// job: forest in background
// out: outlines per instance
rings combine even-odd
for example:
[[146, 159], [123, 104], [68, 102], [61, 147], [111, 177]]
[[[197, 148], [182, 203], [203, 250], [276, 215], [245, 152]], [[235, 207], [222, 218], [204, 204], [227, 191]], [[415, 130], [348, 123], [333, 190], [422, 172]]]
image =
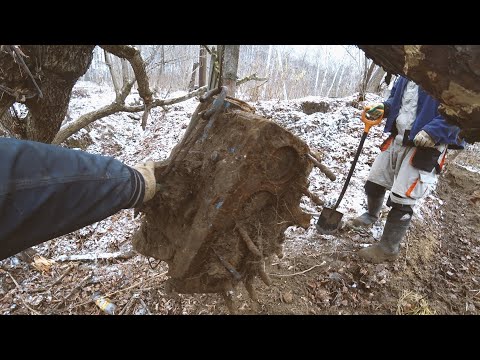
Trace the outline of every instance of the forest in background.
[[[253, 75], [262, 80], [250, 81], [238, 86], [236, 96], [247, 101], [270, 100], [277, 99], [286, 100], [310, 96], [343, 97], [357, 92], [361, 93], [370, 92], [384, 95], [386, 84], [382, 81], [385, 76], [385, 71], [364, 56], [364, 52], [354, 45], [293, 45], [240, 45], [237, 79]], [[147, 64], [147, 71], [151, 87], [155, 94], [165, 99], [172, 92], [180, 90], [190, 90], [199, 87], [199, 65], [202, 45], [135, 45], [140, 51]], [[91, 65], [82, 79], [102, 85], [106, 83], [121, 82], [127, 74], [129, 79], [134, 77], [132, 68], [128, 62], [104, 52], [100, 47], [96, 47]], [[204, 51], [207, 70], [207, 83], [211, 65], [211, 58], [207, 51]], [[113, 81], [109, 67], [110, 65], [114, 74]], [[216, 45], [205, 45], [211, 50]]]

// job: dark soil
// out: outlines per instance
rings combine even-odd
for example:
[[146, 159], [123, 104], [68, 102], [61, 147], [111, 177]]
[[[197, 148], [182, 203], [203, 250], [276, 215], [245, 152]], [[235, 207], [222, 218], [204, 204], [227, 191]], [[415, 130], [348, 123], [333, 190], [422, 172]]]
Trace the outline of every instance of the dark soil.
[[[324, 235], [304, 236], [313, 228], [290, 227], [283, 238], [284, 226], [272, 227], [275, 231], [261, 238], [269, 243], [264, 271], [272, 281], [269, 287], [259, 277], [252, 277], [249, 285], [255, 289], [259, 301], [253, 301], [242, 282], [233, 283], [226, 299], [217, 293], [193, 294], [178, 293], [167, 286], [168, 261], [179, 247], [166, 251], [167, 262], [160, 262], [134, 252], [128, 256], [109, 259], [60, 261], [49, 263], [6, 260], [0, 263], [0, 314], [104, 314], [91, 298], [97, 292], [109, 297], [116, 306], [115, 314], [230, 314], [226, 301], [231, 301], [230, 308], [241, 314], [478, 314], [480, 307], [480, 152], [477, 146], [456, 154], [453, 150], [432, 197], [427, 197], [416, 214], [401, 250], [401, 256], [396, 262], [375, 265], [364, 262], [355, 255], [356, 251], [366, 244], [376, 242], [371, 233], [342, 230], [334, 236]], [[268, 212], [250, 212], [261, 208], [260, 203], [271, 207], [270, 196], [260, 193], [258, 188], [238, 187], [239, 183], [232, 180], [227, 188], [215, 188], [212, 175], [212, 185], [202, 181], [192, 187], [197, 191], [204, 191], [208, 198], [207, 204], [212, 204], [217, 193], [232, 196], [236, 189], [242, 189], [243, 206], [238, 210], [230, 209], [242, 219], [248, 219], [247, 214], [254, 214], [255, 222], [247, 221], [242, 222], [251, 238], [258, 245], [255, 226], [265, 229], [263, 218]], [[250, 251], [233, 224], [226, 225], [225, 218], [216, 217], [226, 233], [216, 232], [201, 239], [203, 244], [210, 244], [227, 257], [235, 252], [241, 255], [237, 258], [227, 258], [241, 274], [248, 273], [245, 258]], [[76, 232], [62, 239], [63, 247], [70, 242], [80, 248], [100, 231], [95, 227], [87, 232]], [[211, 261], [220, 280], [229, 276], [228, 269], [217, 259], [212, 260], [213, 253], [204, 252], [203, 258]], [[195, 257], [185, 274], [205, 274], [208, 267]], [[108, 244], [110, 252], [121, 251], [132, 239], [129, 234]], [[118, 213], [109, 218], [108, 224], [127, 227], [125, 213]], [[293, 188], [291, 198], [281, 192], [276, 192], [298, 207], [299, 188]], [[199, 160], [199, 168], [190, 172], [193, 180], [203, 166], [213, 174], [213, 167], [209, 168], [205, 159]], [[189, 216], [185, 203], [181, 201], [176, 206], [184, 210], [171, 216]], [[53, 241], [46, 244], [42, 254], [46, 257], [57, 244]], [[274, 244], [283, 244], [283, 258], [278, 257]], [[227, 160], [230, 156], [228, 151], [217, 155]], [[206, 155], [211, 159], [216, 159], [212, 149]], [[232, 127], [231, 136], [242, 136], [235, 132], [236, 125]], [[177, 198], [184, 200], [188, 193], [180, 193]], [[128, 216], [128, 224], [135, 224], [133, 217]], [[270, 164], [272, 173], [281, 171]], [[300, 153], [301, 145], [292, 145]], [[169, 241], [175, 242], [175, 236], [169, 235]], [[300, 171], [309, 171], [305, 164]], [[385, 211], [379, 223], [385, 221]], [[232, 170], [236, 166], [224, 168]]]

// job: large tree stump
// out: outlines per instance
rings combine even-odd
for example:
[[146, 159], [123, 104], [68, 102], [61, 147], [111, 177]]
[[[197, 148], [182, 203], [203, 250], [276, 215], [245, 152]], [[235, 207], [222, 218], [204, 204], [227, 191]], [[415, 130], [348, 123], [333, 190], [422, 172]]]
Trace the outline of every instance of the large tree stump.
[[258, 275], [268, 285], [270, 280], [264, 270], [264, 259], [275, 253], [281, 255], [284, 232], [289, 226], [298, 225], [306, 229], [310, 224], [311, 216], [302, 212], [299, 206], [300, 199], [308, 185], [308, 176], [312, 169], [312, 163], [306, 158], [310, 148], [301, 140], [277, 124], [254, 113], [254, 108], [236, 99], [227, 97], [225, 101], [215, 99], [222, 105], [218, 113], [206, 119], [202, 118], [214, 106], [212, 98], [200, 104], [193, 115], [190, 125], [183, 139], [173, 150], [168, 160], [157, 165], [156, 173], [162, 188], [153, 199], [139, 209], [144, 215], [141, 227], [133, 239], [134, 249], [144, 255], [166, 261], [169, 266], [170, 285], [179, 293], [226, 293], [242, 281], [253, 296], [252, 280]]

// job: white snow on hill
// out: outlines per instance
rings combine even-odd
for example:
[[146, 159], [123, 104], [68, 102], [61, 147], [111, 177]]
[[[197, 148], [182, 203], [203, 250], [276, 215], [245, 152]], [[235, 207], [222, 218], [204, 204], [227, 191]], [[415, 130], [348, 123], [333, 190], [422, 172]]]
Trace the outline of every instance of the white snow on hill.
[[[319, 152], [323, 161], [337, 176], [337, 180], [333, 183], [315, 167], [310, 176], [310, 190], [326, 201], [327, 206], [333, 206], [340, 192], [361, 138], [364, 126], [360, 119], [364, 103], [355, 104], [356, 95], [344, 98], [331, 98], [311, 97], [286, 101], [264, 101], [249, 103], [257, 109], [257, 113], [275, 121], [302, 139], [314, 150]], [[167, 158], [171, 150], [181, 138], [198, 103], [198, 99], [193, 98], [181, 103], [169, 106], [167, 112], [158, 107], [152, 110], [145, 132], [140, 125], [141, 113], [137, 114], [118, 113], [99, 120], [74, 135], [71, 139], [82, 140], [90, 138], [92, 143], [83, 150], [90, 152], [114, 157], [130, 165], [149, 159], [157, 161]], [[133, 210], [123, 210], [109, 218], [57, 239], [38, 246], [39, 252], [54, 259], [64, 255], [110, 252], [130, 248], [129, 239], [140, 224], [139, 218], [133, 220]], [[366, 141], [348, 189], [338, 210], [344, 213], [344, 219], [357, 215], [364, 210], [366, 203], [363, 186], [368, 175], [369, 169], [379, 151], [379, 147], [384, 137], [383, 124], [372, 129]], [[112, 89], [80, 80], [75, 87], [65, 123], [73, 120], [86, 113], [111, 103], [116, 98]], [[286, 249], [293, 252], [300, 251], [305, 246], [314, 248], [319, 241], [338, 241], [332, 236], [319, 235], [314, 227], [315, 217], [308, 231], [292, 227], [287, 232]], [[302, 106], [307, 102], [322, 103], [324, 112], [304, 113]], [[301, 206], [308, 212], [320, 213], [322, 208], [314, 205], [308, 198], [303, 197]], [[366, 102], [374, 102], [383, 100], [378, 96], [368, 93]], [[372, 236], [378, 239], [381, 235], [381, 226], [377, 226], [372, 229]], [[138, 94], [134, 92], [127, 99], [126, 103], [130, 104], [139, 99]], [[427, 199], [436, 201], [433, 192]], [[167, 97], [179, 96], [183, 93], [178, 92]], [[416, 210], [421, 217], [421, 205]]]

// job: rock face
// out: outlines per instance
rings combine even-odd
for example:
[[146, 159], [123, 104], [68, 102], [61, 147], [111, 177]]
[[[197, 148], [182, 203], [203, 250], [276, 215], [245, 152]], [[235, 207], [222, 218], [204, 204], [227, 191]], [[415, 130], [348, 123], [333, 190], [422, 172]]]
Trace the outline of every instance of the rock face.
[[419, 84], [429, 93], [441, 102], [440, 112], [448, 121], [457, 125], [463, 130], [461, 135], [470, 143], [480, 141], [480, 45], [358, 45], [368, 57], [381, 66], [388, 72], [395, 74], [401, 74]]
[[182, 140], [173, 150], [169, 158], [163, 163], [159, 163], [155, 173], [162, 187], [152, 200], [139, 209], [144, 215], [142, 226], [133, 238], [134, 248], [141, 254], [168, 262], [169, 268], [169, 285], [179, 293], [211, 292], [226, 293], [240, 283], [244, 283], [252, 298], [256, 298], [252, 281], [258, 275], [267, 285], [271, 281], [264, 270], [264, 259], [274, 254], [281, 255], [285, 229], [293, 225], [309, 228], [311, 216], [302, 212], [299, 206], [300, 199], [308, 187], [308, 176], [312, 169], [312, 164], [308, 159], [309, 147], [301, 140], [280, 126], [254, 113], [255, 109], [236, 99], [217, 96], [214, 102], [211, 97], [198, 106]]

